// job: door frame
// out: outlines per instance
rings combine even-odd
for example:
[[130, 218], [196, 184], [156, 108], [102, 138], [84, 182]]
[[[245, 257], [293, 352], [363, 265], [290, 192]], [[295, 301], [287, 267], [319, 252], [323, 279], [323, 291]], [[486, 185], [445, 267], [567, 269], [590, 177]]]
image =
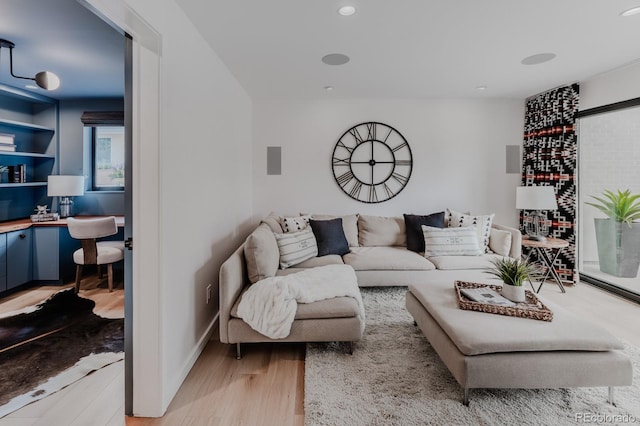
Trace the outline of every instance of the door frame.
[[121, 33], [131, 35], [130, 123], [132, 156], [131, 167], [131, 212], [125, 221], [135, 224], [131, 231], [134, 247], [131, 253], [130, 284], [125, 284], [125, 414], [144, 417], [162, 417], [168, 403], [164, 399], [164, 387], [161, 308], [162, 304], [161, 249], [161, 157], [160, 153], [161, 129], [161, 34], [148, 24], [123, 0], [77, 0]]

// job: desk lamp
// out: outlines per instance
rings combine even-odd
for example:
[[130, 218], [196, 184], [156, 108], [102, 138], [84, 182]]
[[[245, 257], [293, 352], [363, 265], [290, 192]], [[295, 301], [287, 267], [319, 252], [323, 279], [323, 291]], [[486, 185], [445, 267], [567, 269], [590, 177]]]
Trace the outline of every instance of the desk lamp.
[[555, 210], [558, 208], [555, 195], [554, 188], [550, 186], [525, 186], [517, 188], [516, 195], [516, 208], [522, 210], [530, 210], [535, 211], [529, 215], [529, 220], [525, 222], [525, 231], [529, 239], [537, 241], [546, 241], [546, 236], [548, 233], [548, 228], [546, 224], [546, 216], [542, 214], [542, 210]]
[[48, 176], [48, 184], [47, 195], [51, 197], [60, 197], [59, 203], [60, 217], [67, 217], [72, 216], [72, 212], [73, 196], [82, 196], [84, 193], [84, 176], [58, 175]]

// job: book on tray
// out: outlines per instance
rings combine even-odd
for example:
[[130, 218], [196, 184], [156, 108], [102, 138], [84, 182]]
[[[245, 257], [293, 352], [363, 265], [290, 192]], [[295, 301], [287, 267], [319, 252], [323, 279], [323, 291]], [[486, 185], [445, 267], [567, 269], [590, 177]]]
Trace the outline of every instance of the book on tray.
[[496, 305], [513, 307], [518, 305], [513, 302], [507, 299], [494, 290], [488, 287], [481, 287], [477, 288], [461, 288], [460, 291], [464, 296], [473, 301], [481, 303], [487, 303]]

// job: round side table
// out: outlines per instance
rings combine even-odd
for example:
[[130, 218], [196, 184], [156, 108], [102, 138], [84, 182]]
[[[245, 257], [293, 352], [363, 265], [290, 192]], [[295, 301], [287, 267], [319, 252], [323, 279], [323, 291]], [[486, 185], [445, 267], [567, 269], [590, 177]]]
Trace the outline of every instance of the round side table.
[[558, 274], [553, 265], [562, 249], [569, 246], [569, 242], [562, 239], [547, 237], [546, 241], [539, 241], [528, 239], [526, 236], [522, 238], [522, 246], [531, 248], [525, 260], [529, 260], [533, 252], [537, 252], [537, 257], [541, 260], [543, 265], [546, 269], [546, 271], [540, 280], [538, 289], [535, 290], [533, 283], [529, 281], [532, 288], [537, 294], [549, 275], [552, 276], [563, 293], [567, 293]]

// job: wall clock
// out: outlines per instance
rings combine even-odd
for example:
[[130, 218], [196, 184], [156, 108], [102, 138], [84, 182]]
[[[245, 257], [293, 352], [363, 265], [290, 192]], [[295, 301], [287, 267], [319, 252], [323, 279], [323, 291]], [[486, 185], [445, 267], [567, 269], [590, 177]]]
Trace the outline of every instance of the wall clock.
[[397, 130], [390, 126], [379, 122], [365, 122], [348, 129], [339, 139], [334, 148], [332, 159], [332, 168], [335, 180], [342, 190], [350, 197], [356, 200], [367, 203], [378, 203], [391, 199], [404, 189], [408, 182], [412, 171], [412, 155], [411, 150], [406, 140]]

